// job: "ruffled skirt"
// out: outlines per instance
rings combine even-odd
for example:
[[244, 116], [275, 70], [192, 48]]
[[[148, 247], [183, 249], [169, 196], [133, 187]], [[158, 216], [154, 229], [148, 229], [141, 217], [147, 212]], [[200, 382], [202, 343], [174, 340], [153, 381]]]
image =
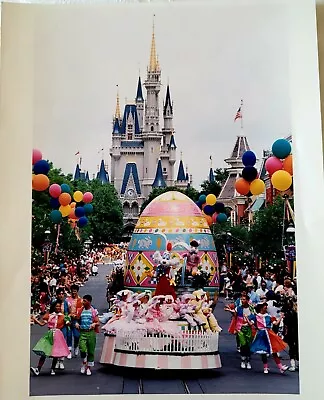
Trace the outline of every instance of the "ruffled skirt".
[[256, 334], [252, 343], [250, 349], [252, 353], [261, 354], [269, 354], [278, 353], [286, 349], [287, 345], [283, 340], [270, 329], [265, 330], [259, 330]]
[[51, 329], [40, 339], [34, 347], [33, 350], [34, 353], [40, 356], [43, 356], [55, 358], [59, 358], [68, 356], [70, 352], [62, 332], [58, 329], [53, 330]]

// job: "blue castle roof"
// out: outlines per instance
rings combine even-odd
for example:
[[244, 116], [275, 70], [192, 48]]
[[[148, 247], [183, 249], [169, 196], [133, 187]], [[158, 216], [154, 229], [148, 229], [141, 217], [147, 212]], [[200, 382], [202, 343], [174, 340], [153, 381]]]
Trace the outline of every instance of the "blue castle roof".
[[142, 89], [141, 79], [139, 76], [138, 82], [136, 98], [136, 102], [144, 102], [144, 99]]
[[136, 163], [127, 163], [125, 167], [124, 175], [122, 185], [121, 191], [121, 195], [124, 195], [127, 187], [127, 184], [129, 180], [131, 175], [132, 175], [134, 182], [136, 191], [139, 196], [141, 194], [141, 190], [139, 182], [139, 178]]
[[119, 118], [115, 118], [113, 129], [113, 134], [119, 134], [120, 132], [120, 123], [118, 119]]
[[100, 166], [99, 172], [97, 174], [97, 179], [101, 181], [101, 183], [109, 183], [109, 177], [108, 173], [105, 168], [104, 161], [105, 160], [102, 160]]
[[127, 120], [130, 113], [131, 113], [132, 116], [135, 124], [135, 134], [139, 134], [140, 132], [139, 123], [138, 118], [137, 109], [136, 105], [132, 104], [129, 104], [125, 106], [124, 114], [122, 122], [120, 129], [120, 133], [122, 134], [126, 134], [126, 132]]
[[78, 163], [76, 166], [76, 167], [74, 175], [74, 180], [77, 181], [75, 180], [80, 180], [81, 178], [81, 171]]
[[172, 133], [169, 146], [170, 148], [174, 148], [176, 149], [177, 147], [175, 141], [174, 135]]
[[210, 168], [209, 175], [209, 182], [215, 182], [215, 178], [214, 173], [212, 168]]
[[167, 87], [166, 98], [164, 106], [163, 115], [166, 115], [167, 108], [170, 107], [170, 112], [172, 116], [173, 112], [173, 108], [171, 100], [169, 85]]
[[178, 172], [177, 179], [177, 181], [185, 181], [186, 179], [184, 168], [182, 160], [180, 160]]
[[155, 187], [165, 187], [167, 186], [164, 179], [163, 175], [162, 166], [161, 160], [159, 160], [157, 166], [156, 174], [155, 179], [152, 185], [153, 189]]

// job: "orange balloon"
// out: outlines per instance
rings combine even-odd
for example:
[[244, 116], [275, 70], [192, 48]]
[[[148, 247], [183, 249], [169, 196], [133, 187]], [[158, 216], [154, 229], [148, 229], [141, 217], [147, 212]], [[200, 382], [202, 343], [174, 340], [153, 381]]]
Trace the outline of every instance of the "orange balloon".
[[210, 226], [214, 223], [213, 222], [212, 216], [208, 215], [205, 216], [205, 217], [209, 226]]
[[71, 200], [71, 198], [70, 194], [66, 193], [62, 193], [59, 197], [59, 202], [62, 206], [66, 206], [70, 204]]
[[283, 161], [283, 170], [287, 171], [291, 175], [293, 176], [293, 157], [290, 153]]
[[50, 182], [48, 177], [47, 176], [42, 174], [37, 174], [39, 175], [34, 175], [32, 178], [32, 188], [36, 191], [42, 191], [46, 190], [49, 186]]
[[249, 193], [250, 189], [250, 183], [248, 182], [243, 178], [239, 178], [235, 183], [235, 188], [238, 193], [242, 195], [246, 195]]

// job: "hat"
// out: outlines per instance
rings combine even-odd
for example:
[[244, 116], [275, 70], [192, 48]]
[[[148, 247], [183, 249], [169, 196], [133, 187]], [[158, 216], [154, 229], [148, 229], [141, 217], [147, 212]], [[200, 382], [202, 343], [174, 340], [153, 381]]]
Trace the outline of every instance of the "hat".
[[194, 239], [190, 241], [190, 246], [194, 247], [196, 247], [194, 248], [199, 247], [200, 243], [200, 242]]

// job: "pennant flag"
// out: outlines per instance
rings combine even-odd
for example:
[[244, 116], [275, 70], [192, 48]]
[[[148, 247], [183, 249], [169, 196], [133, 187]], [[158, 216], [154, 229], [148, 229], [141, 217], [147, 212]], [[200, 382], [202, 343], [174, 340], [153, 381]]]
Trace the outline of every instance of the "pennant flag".
[[238, 108], [240, 109], [238, 109], [234, 119], [234, 123], [237, 119], [242, 119], [241, 107]]
[[75, 152], [75, 156], [79, 155], [80, 154], [79, 150], [76, 154]]

